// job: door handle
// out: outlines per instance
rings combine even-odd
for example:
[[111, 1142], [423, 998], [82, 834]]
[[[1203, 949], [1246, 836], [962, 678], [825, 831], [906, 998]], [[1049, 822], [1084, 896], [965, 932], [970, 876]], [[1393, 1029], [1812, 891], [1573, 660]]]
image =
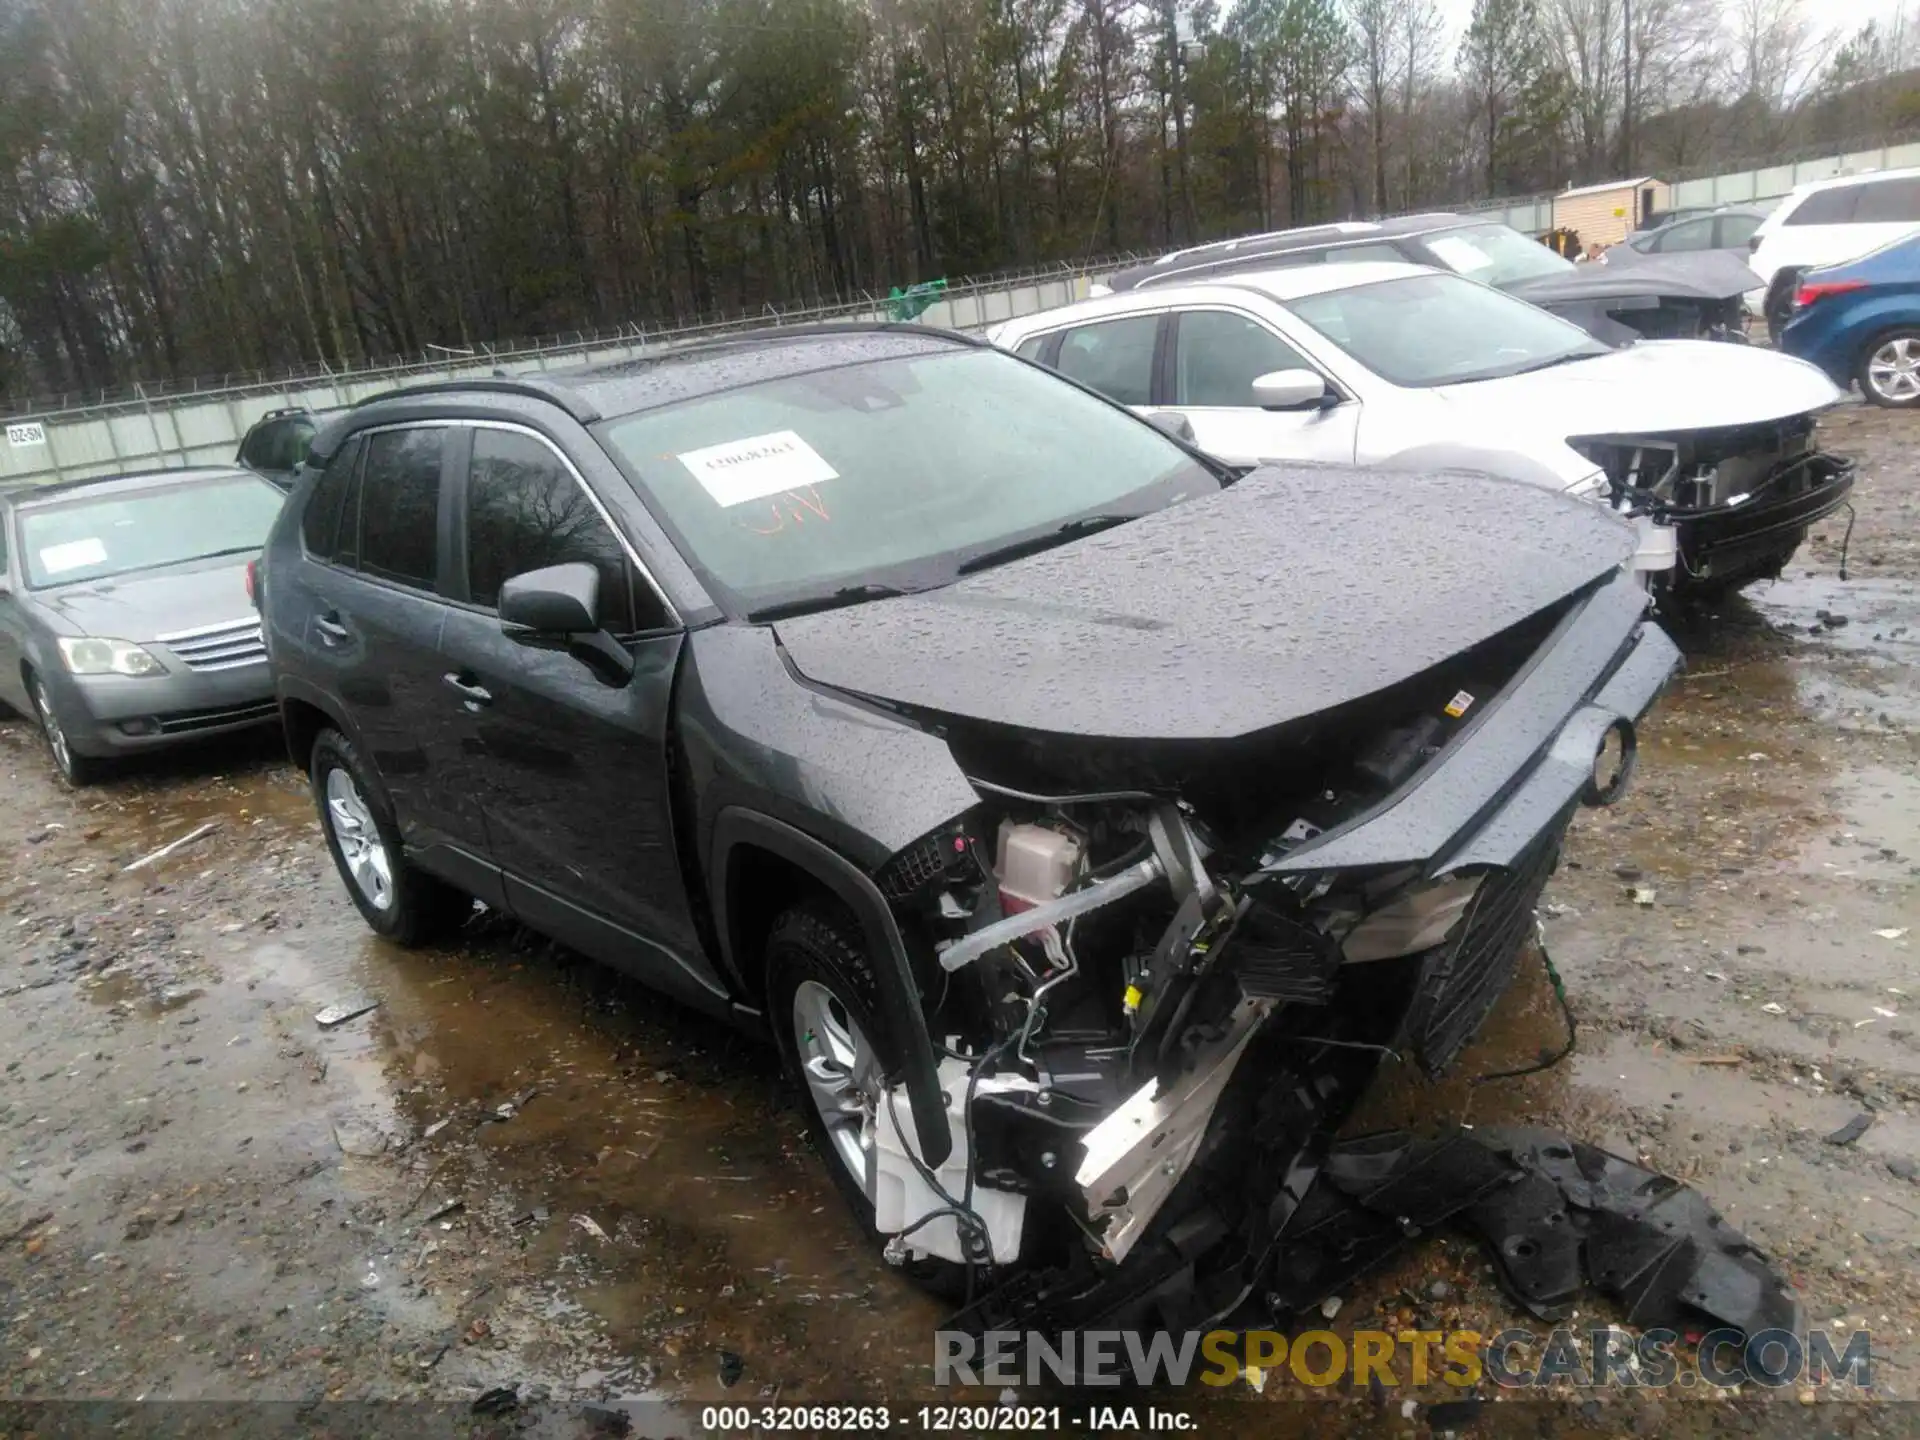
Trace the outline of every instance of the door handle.
[[491, 704], [493, 698], [488, 690], [479, 684], [466, 681], [459, 673], [448, 673], [443, 678], [444, 683], [461, 695], [465, 704], [471, 709]]
[[326, 643], [331, 644], [346, 640], [349, 635], [348, 629], [337, 621], [332, 613], [316, 616], [313, 622], [314, 626]]

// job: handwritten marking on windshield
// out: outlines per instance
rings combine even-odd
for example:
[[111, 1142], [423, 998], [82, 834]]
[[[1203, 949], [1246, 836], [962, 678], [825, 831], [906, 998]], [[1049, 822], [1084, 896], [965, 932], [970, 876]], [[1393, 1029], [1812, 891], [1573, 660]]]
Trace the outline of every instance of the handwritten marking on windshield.
[[742, 527], [758, 535], [769, 536], [781, 533], [791, 526], [798, 527], [808, 522], [809, 511], [820, 522], [830, 522], [832, 517], [820, 497], [816, 486], [809, 485], [801, 488], [784, 492], [768, 504], [768, 515], [773, 523], [769, 527], [741, 521]]

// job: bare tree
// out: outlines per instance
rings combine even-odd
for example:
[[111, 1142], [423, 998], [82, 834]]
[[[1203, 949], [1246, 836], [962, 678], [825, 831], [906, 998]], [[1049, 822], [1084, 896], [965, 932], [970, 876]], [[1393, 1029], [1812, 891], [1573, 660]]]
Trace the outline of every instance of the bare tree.
[[1776, 143], [1786, 131], [1786, 122], [1838, 43], [1834, 34], [1817, 25], [1808, 14], [1807, 0], [1731, 0], [1728, 12], [1737, 93], [1755, 115], [1764, 143]]
[[1550, 0], [1546, 19], [1559, 66], [1569, 80], [1583, 178], [1595, 179], [1609, 157], [1616, 116], [1625, 124], [1624, 89], [1628, 76], [1625, 49], [1623, 0]]

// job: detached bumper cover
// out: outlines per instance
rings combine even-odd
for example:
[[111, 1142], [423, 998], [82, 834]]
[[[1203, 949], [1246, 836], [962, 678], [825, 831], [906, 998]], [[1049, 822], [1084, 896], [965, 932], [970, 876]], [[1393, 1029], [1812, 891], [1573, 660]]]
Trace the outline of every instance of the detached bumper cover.
[[1573, 805], [1592, 779], [1594, 757], [1607, 731], [1620, 721], [1630, 727], [1650, 708], [1681, 663], [1680, 651], [1647, 617], [1649, 595], [1633, 575], [1625, 573], [1599, 588], [1565, 618], [1528, 667], [1487, 704], [1477, 724], [1415, 778], [1376, 807], [1306, 843], [1266, 868], [1273, 874], [1303, 874], [1351, 867], [1422, 864], [1435, 876], [1473, 866], [1512, 866], [1550, 823]]
[[1748, 1336], [1805, 1334], [1805, 1313], [1790, 1283], [1762, 1252], [1725, 1221], [1696, 1190], [1557, 1132], [1516, 1128], [1482, 1130], [1423, 1141], [1397, 1131], [1357, 1138], [1334, 1146], [1314, 1188], [1281, 1235], [1287, 1262], [1277, 1267], [1271, 1301], [1279, 1311], [1297, 1313], [1386, 1259], [1409, 1234], [1455, 1219], [1486, 1242], [1504, 1289], [1538, 1318], [1555, 1323], [1570, 1315], [1585, 1282], [1618, 1300], [1630, 1325], [1673, 1329], [1731, 1327]]

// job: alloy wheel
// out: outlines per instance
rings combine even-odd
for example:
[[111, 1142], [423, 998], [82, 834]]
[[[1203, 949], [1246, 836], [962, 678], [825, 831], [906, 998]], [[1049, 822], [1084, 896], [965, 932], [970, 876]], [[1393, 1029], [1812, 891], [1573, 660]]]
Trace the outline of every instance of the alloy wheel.
[[805, 980], [795, 990], [792, 1006], [792, 1023], [797, 1055], [807, 1091], [838, 1157], [869, 1201], [873, 1198], [872, 1160], [879, 1089], [879, 1068], [874, 1051], [849, 1010], [827, 986], [815, 980]]
[[50, 698], [43, 681], [35, 676], [33, 698], [39, 720], [57, 765], [62, 774], [71, 779], [73, 772], [73, 757], [67, 740], [55, 714]]
[[1910, 336], [1901, 336], [1885, 343], [1874, 352], [1868, 363], [1868, 382], [1882, 399], [1899, 404], [1908, 404], [1920, 397], [1920, 339]]
[[352, 774], [337, 766], [326, 773], [326, 815], [340, 854], [354, 884], [366, 901], [383, 912], [394, 904], [393, 864], [369, 807]]

